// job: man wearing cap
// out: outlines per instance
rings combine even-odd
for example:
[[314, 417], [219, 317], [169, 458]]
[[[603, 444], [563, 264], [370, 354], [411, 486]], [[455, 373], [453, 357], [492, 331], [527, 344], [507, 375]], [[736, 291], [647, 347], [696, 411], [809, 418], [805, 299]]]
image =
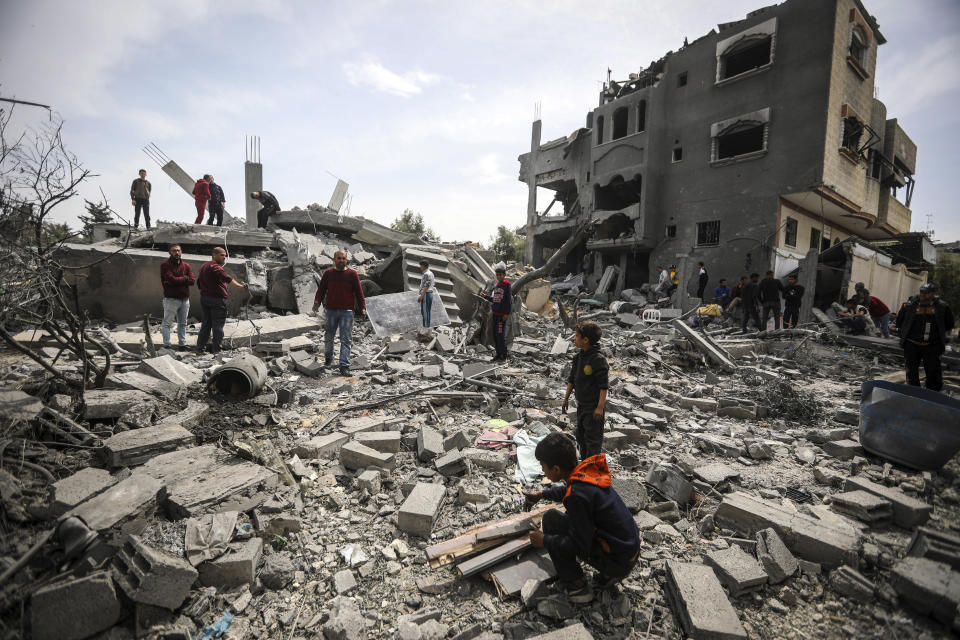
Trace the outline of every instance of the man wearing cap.
[[263, 207], [257, 212], [258, 228], [266, 228], [269, 217], [279, 212], [280, 206], [276, 197], [270, 191], [255, 191], [250, 193], [251, 198], [260, 202]]
[[490, 294], [483, 293], [482, 296], [491, 302], [491, 307], [496, 355], [491, 361], [507, 361], [506, 333], [509, 315], [512, 310], [512, 294], [510, 282], [505, 278], [506, 272], [506, 265], [501, 262], [494, 267], [497, 281]]
[[904, 350], [904, 354], [907, 384], [920, 387], [919, 368], [922, 361], [926, 378], [926, 388], [940, 392], [943, 386], [940, 356], [944, 352], [948, 337], [948, 333], [955, 326], [952, 312], [948, 305], [935, 295], [937, 288], [934, 283], [927, 283], [921, 286], [919, 295], [911, 298], [903, 306], [898, 314], [896, 323], [900, 333], [900, 343]]

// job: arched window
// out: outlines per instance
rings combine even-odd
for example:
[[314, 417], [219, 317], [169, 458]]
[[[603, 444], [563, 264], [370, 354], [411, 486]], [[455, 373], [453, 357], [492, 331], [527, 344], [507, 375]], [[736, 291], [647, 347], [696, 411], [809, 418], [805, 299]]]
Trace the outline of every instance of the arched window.
[[613, 120], [612, 139], [618, 139], [627, 136], [628, 118], [628, 111], [627, 107], [620, 107], [613, 112]]
[[862, 68], [866, 68], [866, 56], [869, 46], [867, 38], [860, 25], [854, 25], [851, 30], [851, 38], [848, 52], [850, 57], [858, 63]]
[[602, 144], [604, 140], [604, 116], [597, 116], [596, 129], [597, 133], [596, 144]]
[[768, 35], [757, 37], [749, 37], [742, 40], [725, 51], [720, 58], [720, 80], [727, 79], [766, 65], [771, 62], [772, 36]]

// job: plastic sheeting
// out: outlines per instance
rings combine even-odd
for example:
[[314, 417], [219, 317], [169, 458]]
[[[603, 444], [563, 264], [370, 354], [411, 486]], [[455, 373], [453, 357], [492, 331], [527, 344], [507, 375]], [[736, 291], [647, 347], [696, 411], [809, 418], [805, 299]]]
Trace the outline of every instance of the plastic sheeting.
[[535, 449], [538, 443], [546, 437], [550, 432], [549, 428], [539, 423], [533, 423], [529, 431], [521, 429], [513, 436], [513, 441], [516, 445], [517, 463], [514, 476], [515, 482], [527, 483], [543, 476], [541, 464], [535, 457]]

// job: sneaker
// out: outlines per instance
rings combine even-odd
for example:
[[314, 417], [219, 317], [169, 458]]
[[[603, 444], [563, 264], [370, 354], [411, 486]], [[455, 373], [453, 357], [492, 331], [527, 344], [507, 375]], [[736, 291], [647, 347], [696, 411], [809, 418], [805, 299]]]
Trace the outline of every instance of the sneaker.
[[350, 376], [349, 369], [349, 367], [345, 366], [340, 366], [339, 369], [339, 374], [342, 376], [346, 377]]
[[562, 588], [570, 602], [578, 604], [585, 604], [591, 602], [594, 596], [591, 586], [585, 582], [583, 586], [578, 587], [571, 584], [563, 585]]
[[329, 368], [332, 364], [332, 357], [325, 357], [324, 362], [324, 366]]

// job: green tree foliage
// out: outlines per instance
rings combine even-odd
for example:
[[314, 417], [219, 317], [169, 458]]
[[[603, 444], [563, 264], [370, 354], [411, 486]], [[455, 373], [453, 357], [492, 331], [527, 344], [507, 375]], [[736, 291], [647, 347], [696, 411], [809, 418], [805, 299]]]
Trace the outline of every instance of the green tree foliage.
[[495, 253], [497, 259], [507, 262], [517, 262], [522, 261], [525, 242], [525, 236], [519, 235], [500, 224], [497, 230], [497, 234], [490, 239], [492, 249]]
[[421, 214], [408, 208], [389, 226], [394, 230], [415, 235], [419, 237], [426, 235], [431, 242], [439, 242], [440, 238], [432, 229], [426, 226]]
[[95, 224], [113, 222], [113, 212], [106, 200], [96, 203], [84, 199], [87, 215], [79, 215], [78, 217], [82, 224], [82, 232], [88, 239], [92, 238], [93, 228]]
[[937, 295], [949, 305], [956, 316], [960, 311], [960, 261], [944, 259], [942, 256], [928, 277], [928, 281], [935, 283], [938, 288]]

